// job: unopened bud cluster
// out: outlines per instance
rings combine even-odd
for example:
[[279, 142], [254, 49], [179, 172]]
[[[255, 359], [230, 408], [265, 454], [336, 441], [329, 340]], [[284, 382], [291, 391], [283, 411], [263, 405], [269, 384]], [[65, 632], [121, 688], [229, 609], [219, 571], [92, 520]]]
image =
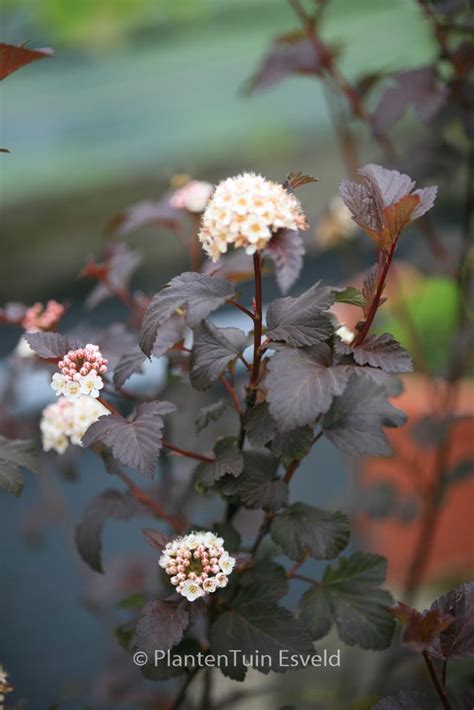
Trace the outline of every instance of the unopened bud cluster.
[[108, 360], [103, 358], [98, 345], [88, 344], [83, 348], [69, 351], [65, 357], [58, 364], [60, 372], [53, 375], [51, 386], [58, 396], [62, 394], [68, 399], [75, 400], [85, 395], [95, 398], [99, 397], [100, 391], [103, 387], [102, 375], [107, 371]]
[[61, 319], [65, 311], [65, 306], [54, 300], [49, 300], [45, 307], [42, 303], [37, 302], [26, 311], [21, 323], [26, 332], [30, 332], [47, 331], [52, 329]]
[[208, 182], [191, 180], [175, 191], [169, 201], [170, 205], [177, 209], [184, 209], [193, 213], [198, 213], [203, 212], [214, 190], [214, 186]]
[[224, 588], [228, 582], [228, 576], [234, 568], [235, 560], [223, 547], [224, 540], [211, 532], [193, 532], [183, 537], [179, 537], [167, 544], [159, 560], [159, 564], [170, 577], [171, 582], [179, 593], [190, 601], [214, 592], [219, 588]]
[[81, 440], [88, 428], [100, 417], [110, 413], [99, 401], [83, 396], [71, 402], [63, 396], [56, 402], [47, 406], [43, 411], [40, 423], [43, 451], [55, 450], [59, 454], [63, 454], [70, 444], [82, 446]]
[[213, 261], [217, 261], [221, 254], [226, 253], [231, 243], [237, 248], [242, 247], [250, 255], [264, 249], [274, 234], [281, 229], [295, 230], [306, 229], [308, 225], [300, 203], [294, 195], [289, 192], [281, 185], [253, 173], [245, 173], [236, 177], [226, 179], [218, 185], [204, 213], [199, 237], [204, 249]]

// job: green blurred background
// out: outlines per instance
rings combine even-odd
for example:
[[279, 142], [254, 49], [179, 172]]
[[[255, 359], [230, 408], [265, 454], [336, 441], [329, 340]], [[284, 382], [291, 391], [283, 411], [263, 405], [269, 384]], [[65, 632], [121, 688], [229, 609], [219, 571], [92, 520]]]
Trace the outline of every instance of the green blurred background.
[[[77, 289], [76, 277], [88, 254], [100, 254], [104, 226], [111, 216], [138, 199], [159, 197], [176, 171], [213, 181], [240, 170], [253, 169], [280, 180], [290, 169], [303, 169], [322, 178], [317, 188], [302, 193], [310, 217], [322, 210], [344, 172], [320, 83], [308, 78], [294, 78], [256, 96], [246, 97], [241, 90], [274, 36], [298, 26], [285, 0], [34, 0], [3, 0], [3, 42], [18, 43], [29, 40], [31, 47], [54, 46], [57, 57], [32, 64], [2, 81], [2, 144], [11, 150], [11, 155], [2, 155], [2, 259], [0, 263], [0, 299], [35, 300]], [[341, 47], [341, 67], [350, 79], [373, 71], [403, 69], [424, 63], [435, 53], [427, 29], [413, 0], [332, 0], [324, 25], [324, 37]], [[166, 277], [184, 264], [182, 252], [169, 235], [154, 232], [152, 245], [145, 230], [134, 237], [135, 243], [154, 250], [155, 256], [141, 272], [144, 287], [162, 284], [156, 268]], [[378, 158], [372, 151], [364, 150], [365, 131], [359, 135], [363, 157]]]

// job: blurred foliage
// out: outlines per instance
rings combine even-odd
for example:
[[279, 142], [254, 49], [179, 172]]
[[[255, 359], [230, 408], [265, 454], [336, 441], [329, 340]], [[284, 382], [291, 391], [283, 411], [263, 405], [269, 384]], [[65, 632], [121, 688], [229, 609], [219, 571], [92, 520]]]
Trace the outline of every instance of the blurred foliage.
[[[412, 352], [420, 345], [423, 351], [423, 357], [432, 373], [439, 372], [446, 360], [446, 344], [451, 342], [457, 332], [458, 322], [459, 301], [457, 287], [453, 280], [437, 276], [425, 278], [411, 288], [409, 298], [404, 299], [403, 307], [405, 314], [396, 315], [396, 308], [392, 309], [392, 313], [384, 322], [384, 328]], [[413, 343], [412, 329], [416, 330], [418, 343]]]

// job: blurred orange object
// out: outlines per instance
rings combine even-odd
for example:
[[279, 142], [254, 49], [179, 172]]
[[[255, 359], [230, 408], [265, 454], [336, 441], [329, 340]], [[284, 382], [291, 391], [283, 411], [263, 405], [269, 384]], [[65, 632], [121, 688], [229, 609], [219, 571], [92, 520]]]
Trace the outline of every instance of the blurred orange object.
[[[365, 545], [388, 558], [388, 577], [394, 584], [404, 586], [419, 542], [424, 512], [432, 499], [433, 485], [441, 469], [447, 473], [463, 461], [474, 459], [474, 382], [465, 380], [457, 384], [451, 413], [457, 420], [449, 426], [445, 452], [440, 457], [440, 447], [436, 442], [430, 446], [420, 443], [413, 435], [413, 427], [425, 417], [437, 412], [445, 416], [451, 412], [443, 410], [448, 384], [444, 381], [416, 375], [404, 377], [405, 390], [402, 395], [394, 400], [393, 404], [406, 412], [409, 418], [405, 427], [387, 432], [394, 452], [391, 458], [368, 458], [362, 464], [361, 478], [362, 490], [377, 483], [392, 484], [400, 496], [408, 496], [417, 500], [416, 518], [408, 523], [392, 517], [373, 519], [364, 514], [357, 520], [357, 530]], [[419, 581], [425, 583], [448, 577], [465, 579], [474, 574], [474, 475], [466, 472], [465, 476], [446, 487], [445, 494], [435, 516], [436, 522]]]

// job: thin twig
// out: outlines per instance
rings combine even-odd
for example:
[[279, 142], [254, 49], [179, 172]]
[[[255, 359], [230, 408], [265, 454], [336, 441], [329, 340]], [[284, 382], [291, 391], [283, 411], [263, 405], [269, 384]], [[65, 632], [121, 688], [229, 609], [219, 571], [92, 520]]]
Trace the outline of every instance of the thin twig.
[[214, 463], [216, 458], [211, 457], [178, 447], [163, 439], [161, 444], [166, 448], [181, 456], [189, 458], [203, 462]]
[[229, 299], [227, 302], [228, 304], [233, 306], [237, 308], [247, 315], [253, 320], [254, 320], [254, 315], [251, 311], [234, 299]]
[[186, 525], [185, 521], [168, 514], [157, 501], [154, 500], [142, 489], [126, 474], [123, 471], [117, 470], [113, 472], [119, 479], [123, 481], [136, 500], [147, 507], [156, 515], [164, 520], [172, 527], [175, 532], [180, 533], [185, 529]]
[[222, 383], [232, 400], [234, 407], [240, 416], [241, 413], [241, 404], [238, 396], [236, 392], [234, 387], [229, 382], [223, 373], [219, 378], [220, 382]]
[[429, 674], [440, 699], [445, 710], [451, 710], [451, 706], [448, 698], [445, 691], [440, 682], [436, 674], [429, 652], [425, 650], [422, 654], [428, 669]]

